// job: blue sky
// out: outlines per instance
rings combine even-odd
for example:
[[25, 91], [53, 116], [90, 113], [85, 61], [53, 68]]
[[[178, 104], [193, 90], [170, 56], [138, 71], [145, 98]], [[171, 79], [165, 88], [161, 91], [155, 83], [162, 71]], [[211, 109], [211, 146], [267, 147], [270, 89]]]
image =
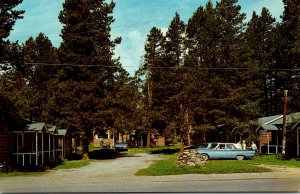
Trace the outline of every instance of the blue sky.
[[[122, 43], [118, 45], [115, 51], [117, 58], [119, 55], [122, 64], [127, 71], [132, 75], [137, 70], [144, 52], [144, 47], [147, 35], [152, 27], [154, 26], [162, 29], [162, 31], [166, 31], [176, 12], [180, 14], [182, 20], [186, 23], [196, 9], [200, 6], [204, 6], [207, 2], [207, 0], [115, 0], [116, 4], [113, 15], [115, 19], [115, 21], [112, 26], [112, 38], [120, 36], [122, 37]], [[24, 19], [18, 20], [9, 38], [12, 42], [18, 40], [21, 44], [31, 36], [35, 37], [41, 32], [47, 35], [50, 39], [56, 48], [60, 45], [61, 39], [59, 35], [63, 25], [59, 22], [58, 17], [59, 13], [62, 9], [62, 4], [65, 0], [23, 0], [23, 3], [16, 8], [25, 10]], [[242, 7], [242, 12], [247, 14], [249, 20], [254, 10], [259, 14], [261, 12], [262, 6], [268, 8], [273, 16], [279, 21], [284, 8], [283, 5], [282, 0], [239, 0], [239, 3]]]

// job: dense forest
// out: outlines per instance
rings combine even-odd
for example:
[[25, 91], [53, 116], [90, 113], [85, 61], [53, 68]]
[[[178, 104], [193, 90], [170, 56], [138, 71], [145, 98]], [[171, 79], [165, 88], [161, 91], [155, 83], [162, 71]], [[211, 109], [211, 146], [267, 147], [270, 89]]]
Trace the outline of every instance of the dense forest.
[[[8, 38], [16, 21], [23, 18], [24, 11], [14, 9], [17, 5], [21, 4], [23, 0], [1, 0], [0, 6], [0, 111], [12, 112], [16, 115], [36, 121], [51, 123], [80, 135], [85, 153], [88, 152], [88, 144], [92, 139], [92, 130], [103, 129], [111, 129], [126, 134], [136, 131], [148, 130], [148, 134], [155, 132], [166, 135], [168, 142], [173, 143], [178, 141], [185, 142], [187, 134], [192, 131], [200, 134], [218, 131], [218, 126], [226, 126], [239, 129], [242, 133], [254, 136], [258, 118], [265, 116], [283, 114], [283, 91], [288, 89], [288, 113], [300, 111], [299, 71], [300, 67], [300, 2], [296, 0], [283, 0], [285, 6], [280, 21], [276, 21], [267, 8], [263, 8], [260, 13], [253, 12], [250, 20], [246, 21], [246, 15], [242, 12], [237, 0], [221, 0], [214, 4], [209, 0], [205, 6], [199, 6], [185, 24], [176, 12], [165, 35], [158, 27], [153, 27], [148, 34], [145, 46], [145, 54], [139, 68], [134, 77], [130, 77], [114, 53], [115, 46], [121, 43], [121, 37], [111, 39], [111, 25], [114, 21], [113, 14], [115, 3], [100, 0], [66, 0], [58, 17], [63, 26], [61, 33], [62, 41], [59, 48], [55, 48], [48, 37], [42, 33], [35, 37], [31, 37], [24, 43], [10, 42]], [[146, 144], [150, 147], [150, 138]]]

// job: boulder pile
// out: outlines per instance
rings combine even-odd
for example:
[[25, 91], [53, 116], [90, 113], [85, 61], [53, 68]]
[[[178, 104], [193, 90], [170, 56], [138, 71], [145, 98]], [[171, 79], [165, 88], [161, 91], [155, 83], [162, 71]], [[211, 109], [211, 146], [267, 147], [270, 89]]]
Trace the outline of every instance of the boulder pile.
[[193, 149], [188, 149], [190, 150], [184, 150], [184, 152], [180, 155], [178, 160], [177, 162], [177, 166], [180, 167], [187, 167], [200, 166], [204, 166], [206, 163], [204, 159], [202, 157], [197, 151]]

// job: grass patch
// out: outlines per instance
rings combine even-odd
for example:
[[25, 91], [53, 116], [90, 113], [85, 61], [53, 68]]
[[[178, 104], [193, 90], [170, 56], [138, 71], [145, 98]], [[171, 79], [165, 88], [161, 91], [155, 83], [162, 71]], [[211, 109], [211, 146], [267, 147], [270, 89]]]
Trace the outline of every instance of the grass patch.
[[216, 174], [239, 173], [254, 173], [265, 172], [269, 172], [272, 170], [265, 168], [256, 166], [252, 160], [244, 160], [240, 161], [236, 160], [208, 160], [206, 166], [202, 167], [193, 167], [185, 168], [177, 167], [176, 164], [179, 154], [179, 153], [169, 155], [163, 155], [163, 160], [157, 161], [148, 168], [139, 170], [135, 175], [142, 176], [153, 176], [168, 175], [191, 174], [212, 174], [212, 173]]
[[37, 176], [41, 176], [49, 172], [10, 172], [8, 173], [0, 173], [0, 178], [10, 177], [23, 176], [31, 176], [35, 177]]
[[88, 147], [89, 152], [90, 152], [94, 151], [94, 147], [93, 143], [90, 143]]
[[66, 169], [77, 168], [85, 166], [89, 164], [91, 162], [88, 160], [73, 160], [71, 161], [66, 161], [61, 164], [57, 165], [54, 169]]
[[175, 145], [175, 146], [156, 147], [152, 148], [129, 148], [128, 153], [129, 154], [146, 153], [155, 154], [159, 154], [163, 153], [165, 154], [172, 153], [172, 154], [179, 151], [179, 145]]
[[257, 156], [252, 159], [251, 162], [253, 162], [255, 164], [262, 164], [277, 165], [289, 167], [296, 167], [300, 168], [300, 161], [297, 160], [293, 158], [289, 159], [285, 159], [277, 158], [277, 156], [275, 155], [260, 155], [262, 156]]

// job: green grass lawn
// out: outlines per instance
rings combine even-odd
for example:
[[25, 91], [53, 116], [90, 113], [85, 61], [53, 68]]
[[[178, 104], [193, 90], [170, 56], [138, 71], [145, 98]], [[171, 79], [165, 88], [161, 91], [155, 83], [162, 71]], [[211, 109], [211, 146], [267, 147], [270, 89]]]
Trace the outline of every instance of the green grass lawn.
[[72, 160], [70, 161], [66, 161], [61, 164], [57, 165], [54, 169], [66, 169], [77, 168], [85, 166], [89, 164], [91, 162], [88, 160]]
[[142, 176], [154, 176], [167, 175], [190, 174], [208, 174], [215, 173], [213, 174], [242, 173], [251, 173], [270, 172], [271, 170], [267, 168], [259, 167], [258, 164], [264, 164], [284, 166], [291, 167], [296, 167], [300, 168], [300, 162], [295, 159], [280, 159], [275, 156], [277, 155], [267, 155], [257, 156], [252, 159], [239, 161], [240, 160], [207, 160], [205, 167], [193, 167], [185, 168], [177, 167], [176, 163], [179, 156], [179, 153], [169, 155], [163, 154], [160, 156], [164, 159], [157, 161], [148, 168], [139, 170], [135, 175]]
[[191, 167], [185, 168], [177, 167], [176, 164], [179, 154], [179, 153], [169, 155], [162, 155], [163, 160], [157, 161], [148, 168], [139, 170], [135, 175], [142, 176], [154, 176], [167, 175], [190, 174], [209, 174], [213, 173], [217, 174], [226, 173], [224, 174], [231, 173], [252, 173], [267, 172], [271, 171], [270, 169], [259, 167], [251, 160], [241, 160], [243, 161], [235, 160], [208, 160], [204, 167]]
[[129, 154], [146, 153], [153, 153], [151, 154], [160, 153], [166, 153], [167, 151], [171, 151], [172, 153], [180, 151], [179, 150], [179, 145], [175, 145], [175, 146], [162, 147], [150, 148], [129, 148], [128, 153]]
[[262, 164], [277, 165], [291, 167], [296, 167], [300, 168], [300, 161], [293, 158], [289, 159], [279, 159], [275, 156], [277, 155], [263, 155], [261, 156], [257, 156], [250, 161], [254, 164]]

